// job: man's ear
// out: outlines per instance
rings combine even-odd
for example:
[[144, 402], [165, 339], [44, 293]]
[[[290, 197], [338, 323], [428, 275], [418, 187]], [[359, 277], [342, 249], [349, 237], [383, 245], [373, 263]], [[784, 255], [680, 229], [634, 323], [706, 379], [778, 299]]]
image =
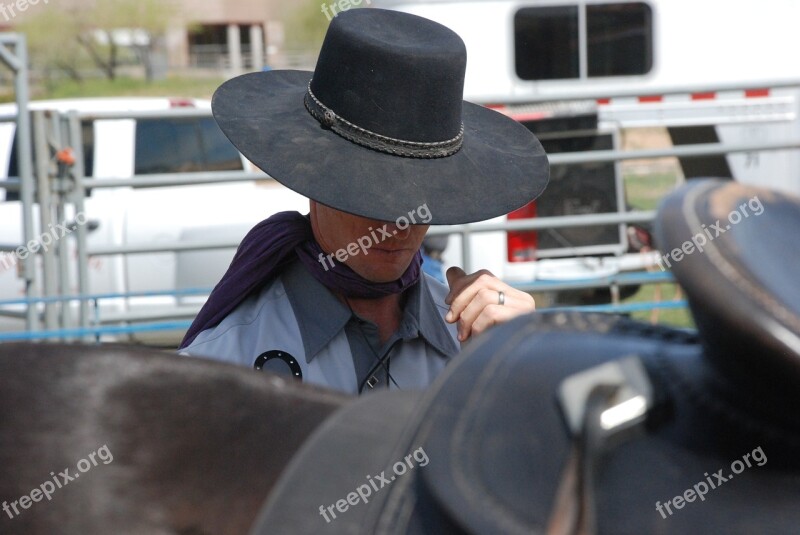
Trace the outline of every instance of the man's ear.
[[309, 199], [309, 219], [312, 225], [312, 229], [314, 227], [317, 219], [317, 215], [318, 203], [312, 199]]
[[318, 213], [319, 205], [314, 199], [309, 199], [309, 220], [315, 240], [319, 243], [320, 239], [319, 231], [318, 226]]

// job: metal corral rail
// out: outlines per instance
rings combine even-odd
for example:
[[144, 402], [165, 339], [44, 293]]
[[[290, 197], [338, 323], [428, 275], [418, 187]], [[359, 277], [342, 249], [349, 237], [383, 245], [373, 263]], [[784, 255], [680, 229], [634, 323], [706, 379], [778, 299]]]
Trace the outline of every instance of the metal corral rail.
[[[20, 177], [0, 184], [9, 190], [19, 190], [22, 209], [23, 236], [26, 244], [34, 238], [34, 203], [43, 208], [38, 211], [41, 229], [56, 221], [63, 221], [69, 204], [76, 214], [83, 211], [87, 191], [97, 188], [145, 188], [252, 181], [270, 178], [262, 174], [236, 171], [137, 176], [127, 179], [107, 177], [85, 178], [83, 165], [81, 120], [90, 119], [130, 119], [164, 117], [205, 117], [210, 115], [210, 110], [181, 108], [155, 112], [89, 113], [70, 112], [65, 114], [46, 111], [33, 111], [33, 139], [36, 146], [36, 161], [32, 162], [27, 108], [26, 62], [24, 36], [0, 34], [0, 58], [14, 70], [19, 113], [17, 118], [20, 143], [18, 152]], [[65, 288], [69, 275], [69, 259], [64, 244], [37, 253], [42, 259], [42, 274], [37, 273], [33, 254], [24, 261], [23, 275], [26, 282], [26, 298], [0, 302], [0, 314], [18, 316], [19, 312], [6, 308], [15, 305], [25, 305], [26, 332], [0, 334], [0, 340], [85, 338], [93, 339], [106, 334], [128, 334], [136, 332], [185, 329], [189, 323], [184, 314], [165, 319], [162, 313], [156, 322], [146, 315], [114, 320], [123, 323], [149, 322], [142, 325], [104, 325], [105, 321], [99, 314], [98, 302], [104, 299], [159, 295], [187, 295], [185, 291], [89, 295], [88, 262], [90, 256], [101, 256], [237, 248], [238, 242], [213, 240], [182, 243], [98, 247], [90, 250], [86, 243], [86, 228], [79, 224], [74, 233], [77, 251], [78, 296], [61, 296], [58, 288]], [[470, 235], [481, 232], [549, 229], [570, 227], [651, 222], [656, 214], [652, 211], [632, 211], [625, 213], [614, 213], [540, 218], [532, 220], [513, 220], [502, 223], [457, 225], [431, 228], [429, 234], [456, 234], [461, 236], [463, 268], [471, 272]], [[735, 144], [716, 143], [674, 147], [669, 149], [624, 151], [614, 150], [549, 155], [552, 166], [584, 163], [677, 157], [693, 157], [748, 152], [800, 149], [800, 138], [778, 142]], [[636, 285], [670, 281], [669, 274], [639, 273], [596, 279], [555, 283], [538, 281], [519, 286], [528, 291], [555, 291], [614, 286]], [[672, 308], [686, 305], [681, 302], [586, 307], [590, 309], [621, 312], [645, 308]], [[64, 147], [71, 147], [74, 152], [74, 166], [58, 166], [51, 156]], [[79, 311], [77, 323], [70, 318], [70, 306], [63, 305], [77, 301]], [[800, 87], [800, 81], [776, 81], [771, 87]], [[674, 93], [697, 92], [703, 87], [673, 89]], [[210, 289], [191, 290], [191, 295], [206, 295]], [[5, 46], [14, 43], [16, 56], [12, 55]], [[746, 84], [728, 89], [747, 89]], [[605, 94], [597, 97], [615, 97]]]
[[[17, 155], [18, 160], [20, 199], [23, 206], [21, 223], [23, 240], [26, 244], [33, 238], [35, 230], [33, 212], [34, 195], [30, 117], [28, 113], [29, 95], [28, 79], [29, 81], [27, 43], [25, 34], [7, 33], [0, 33], [0, 60], [13, 73], [14, 79], [15, 100], [17, 109], [16, 124], [19, 138]], [[36, 266], [33, 258], [27, 258], [23, 264], [23, 276], [26, 282], [26, 295], [30, 298], [38, 293]], [[29, 330], [37, 323], [36, 308], [28, 306], [26, 310], [26, 324]]]
[[[81, 302], [91, 303], [94, 312], [92, 325], [70, 328], [49, 329], [38, 331], [0, 332], [0, 342], [62, 339], [93, 339], [99, 342], [103, 336], [127, 335], [151, 332], [187, 330], [195, 313], [172, 317], [162, 321], [151, 321], [155, 318], [137, 318], [144, 322], [133, 325], [103, 325], [110, 322], [100, 317], [100, 301], [110, 299], [169, 296], [173, 297], [190, 296], [204, 296], [210, 294], [211, 288], [196, 288], [174, 291], [113, 293], [55, 297], [31, 299], [24, 298], [0, 301], [0, 307], [18, 305], [34, 306], [38, 304]], [[617, 274], [612, 276], [564, 282], [541, 281], [512, 285], [520, 289], [533, 292], [553, 291], [648, 284], [674, 281], [670, 273], [635, 273]], [[660, 302], [557, 307], [563, 310], [577, 310], [616, 313], [628, 313], [648, 310], [685, 308], [688, 304], [683, 300]]]

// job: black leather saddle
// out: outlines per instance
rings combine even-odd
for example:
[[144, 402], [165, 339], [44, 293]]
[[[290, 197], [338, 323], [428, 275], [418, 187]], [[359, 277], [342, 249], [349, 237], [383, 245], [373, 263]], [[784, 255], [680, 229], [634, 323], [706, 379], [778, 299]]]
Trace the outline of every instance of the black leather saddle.
[[405, 392], [369, 395], [337, 411], [314, 433], [287, 467], [264, 507], [252, 533], [359, 533], [382, 534], [497, 533], [589, 534], [700, 533], [783, 534], [800, 532], [800, 286], [796, 275], [800, 257], [800, 199], [724, 181], [705, 180], [680, 189], [661, 203], [656, 228], [657, 241], [678, 281], [687, 292], [698, 331], [651, 326], [613, 315], [566, 312], [539, 313], [515, 320], [478, 339], [423, 395]]

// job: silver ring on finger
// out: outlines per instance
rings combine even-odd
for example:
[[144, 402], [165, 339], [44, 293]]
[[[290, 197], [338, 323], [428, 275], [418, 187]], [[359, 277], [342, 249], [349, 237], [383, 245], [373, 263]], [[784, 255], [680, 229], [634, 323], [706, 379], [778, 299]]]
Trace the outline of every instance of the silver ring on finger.
[[505, 301], [505, 295], [503, 291], [498, 291], [498, 304], [500, 305], [504, 305]]

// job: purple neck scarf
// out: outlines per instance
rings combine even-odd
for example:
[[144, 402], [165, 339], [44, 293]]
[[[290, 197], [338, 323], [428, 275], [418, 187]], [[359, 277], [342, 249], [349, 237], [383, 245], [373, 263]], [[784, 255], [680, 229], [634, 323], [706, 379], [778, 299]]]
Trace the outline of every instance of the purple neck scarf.
[[405, 273], [395, 281], [378, 283], [366, 280], [344, 264], [336, 262], [333, 268], [326, 269], [319, 261], [319, 255], [325, 253], [314, 239], [309, 219], [297, 212], [282, 212], [274, 215], [255, 226], [243, 239], [226, 273], [213, 290], [183, 339], [179, 349], [189, 346], [200, 332], [217, 325], [247, 297], [273, 280], [292, 262], [298, 258], [315, 279], [332, 291], [352, 298], [378, 298], [402, 292], [418, 281], [422, 261], [420, 251], [417, 252]]

